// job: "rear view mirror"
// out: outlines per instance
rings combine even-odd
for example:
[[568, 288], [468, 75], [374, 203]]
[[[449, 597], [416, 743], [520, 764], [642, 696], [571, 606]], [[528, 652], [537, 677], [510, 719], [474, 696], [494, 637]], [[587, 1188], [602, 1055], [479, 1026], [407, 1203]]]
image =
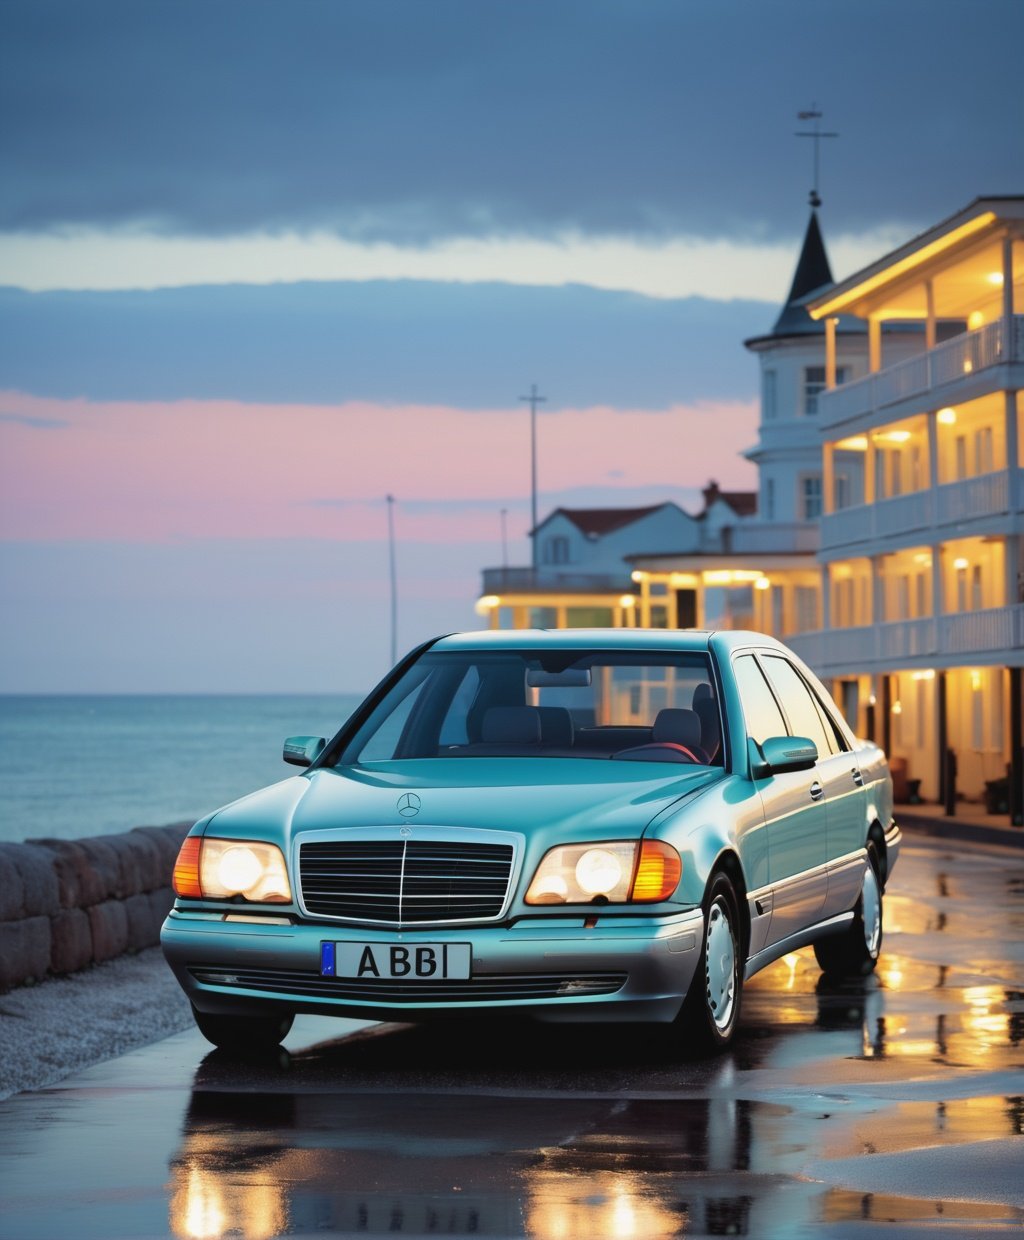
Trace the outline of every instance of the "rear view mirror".
[[791, 771], [799, 771], [813, 768], [818, 758], [817, 747], [809, 737], [777, 736], [768, 738], [759, 746], [752, 738], [749, 743], [751, 773], [753, 778], [762, 778]]
[[560, 671], [548, 671], [532, 668], [527, 670], [527, 685], [531, 688], [572, 688], [589, 686], [592, 682], [591, 668], [570, 668]]
[[296, 736], [285, 739], [282, 755], [284, 762], [298, 766], [307, 767], [320, 755], [326, 744], [325, 738], [309, 736]]

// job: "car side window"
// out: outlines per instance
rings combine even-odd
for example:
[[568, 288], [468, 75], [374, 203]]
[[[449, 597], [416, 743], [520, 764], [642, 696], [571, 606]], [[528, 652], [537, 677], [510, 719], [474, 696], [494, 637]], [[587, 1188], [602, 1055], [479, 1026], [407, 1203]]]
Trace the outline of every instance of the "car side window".
[[783, 703], [792, 728], [792, 735], [809, 737], [817, 747], [819, 759], [831, 756], [833, 748], [828, 739], [818, 706], [800, 675], [789, 661], [779, 656], [767, 655], [764, 659], [765, 671]]
[[770, 688], [755, 658], [751, 655], [741, 655], [734, 660], [733, 667], [748, 734], [759, 744], [770, 737], [787, 735], [788, 729]]

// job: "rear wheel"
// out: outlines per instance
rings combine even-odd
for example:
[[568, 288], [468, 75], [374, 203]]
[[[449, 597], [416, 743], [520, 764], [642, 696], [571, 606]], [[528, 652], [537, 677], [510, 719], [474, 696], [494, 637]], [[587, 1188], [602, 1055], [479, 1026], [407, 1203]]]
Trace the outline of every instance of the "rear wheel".
[[193, 1015], [197, 1026], [204, 1037], [216, 1047], [237, 1052], [257, 1053], [273, 1049], [282, 1041], [291, 1028], [294, 1018], [292, 1014], [258, 1017], [205, 1014], [193, 1006]]
[[732, 1039], [740, 1011], [742, 980], [742, 953], [737, 899], [731, 882], [723, 872], [715, 875], [706, 892], [704, 902], [705, 919], [702, 950], [697, 970], [677, 1020], [681, 1030], [691, 1044], [703, 1050], [716, 1051], [725, 1048]]
[[853, 923], [841, 934], [827, 937], [814, 944], [814, 951], [819, 965], [825, 974], [836, 977], [866, 976], [875, 969], [881, 949], [883, 926], [882, 893], [878, 876], [877, 861], [874, 849], [870, 847], [859, 899], [854, 911]]

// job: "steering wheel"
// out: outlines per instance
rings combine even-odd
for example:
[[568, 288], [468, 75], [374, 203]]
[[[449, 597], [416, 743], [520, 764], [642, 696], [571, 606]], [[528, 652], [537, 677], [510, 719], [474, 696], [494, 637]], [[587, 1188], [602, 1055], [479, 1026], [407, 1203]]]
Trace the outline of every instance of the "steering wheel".
[[701, 757], [690, 748], [675, 742], [650, 742], [645, 744], [617, 752], [612, 757], [619, 758], [625, 758], [646, 753], [652, 753], [651, 760], [657, 760], [653, 755], [653, 751], [669, 751], [666, 755], [674, 760], [703, 765], [709, 764], [706, 756]]

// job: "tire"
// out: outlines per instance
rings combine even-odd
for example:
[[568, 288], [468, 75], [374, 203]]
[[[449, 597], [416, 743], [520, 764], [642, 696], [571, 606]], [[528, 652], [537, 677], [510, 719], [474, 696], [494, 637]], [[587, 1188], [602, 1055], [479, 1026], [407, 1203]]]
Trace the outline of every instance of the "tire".
[[843, 933], [824, 938], [814, 944], [814, 952], [819, 965], [826, 975], [837, 978], [868, 976], [875, 968], [880, 954], [883, 931], [883, 902], [876, 855], [873, 848], [869, 847], [860, 896], [854, 910], [854, 920]]
[[216, 1015], [201, 1012], [193, 1006], [193, 1015], [197, 1026], [204, 1037], [215, 1046], [221, 1049], [242, 1053], [262, 1053], [277, 1047], [290, 1030], [295, 1016], [290, 1013], [278, 1016], [259, 1017]]
[[732, 883], [724, 873], [718, 873], [713, 878], [705, 894], [703, 943], [697, 969], [676, 1022], [688, 1044], [698, 1050], [715, 1053], [727, 1047], [732, 1039], [739, 1016], [742, 993], [743, 967], [738, 903]]

